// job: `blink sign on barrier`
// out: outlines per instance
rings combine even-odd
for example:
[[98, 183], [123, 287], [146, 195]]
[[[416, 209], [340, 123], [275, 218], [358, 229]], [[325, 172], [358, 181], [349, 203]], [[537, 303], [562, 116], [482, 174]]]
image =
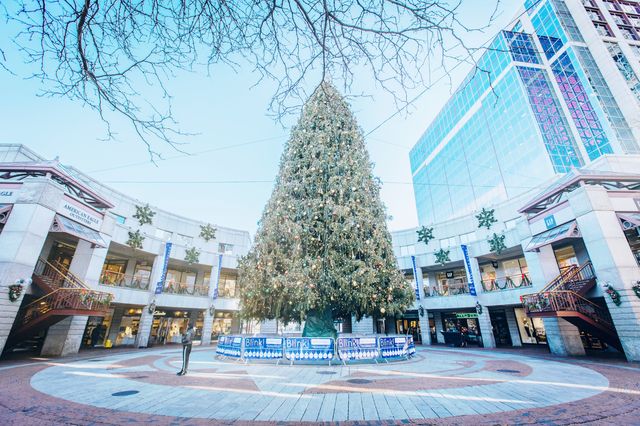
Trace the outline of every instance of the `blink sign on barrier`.
[[375, 359], [379, 357], [378, 342], [377, 337], [341, 337], [337, 339], [338, 351], [338, 355], [341, 360], [354, 360]]
[[394, 337], [383, 337], [379, 338], [379, 342], [380, 354], [383, 359], [387, 358], [408, 357], [412, 356], [415, 352], [415, 348], [412, 336], [398, 336]]
[[331, 338], [319, 338], [297, 337], [286, 338], [285, 349], [285, 357], [289, 360], [294, 361], [298, 360], [305, 361], [330, 361], [334, 355], [334, 340]]
[[245, 337], [244, 356], [245, 359], [281, 359], [283, 356], [283, 338], [257, 337]]
[[216, 353], [223, 356], [239, 358], [242, 356], [242, 344], [243, 338], [240, 336], [220, 336], [218, 342]]

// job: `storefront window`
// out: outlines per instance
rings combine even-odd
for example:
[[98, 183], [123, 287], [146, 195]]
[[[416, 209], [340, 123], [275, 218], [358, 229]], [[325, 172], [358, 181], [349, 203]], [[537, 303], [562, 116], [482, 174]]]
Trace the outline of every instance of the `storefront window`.
[[561, 271], [573, 265], [580, 266], [573, 246], [567, 246], [554, 250], [554, 251], [558, 266]]
[[542, 318], [530, 318], [526, 316], [523, 308], [515, 308], [514, 311], [518, 328], [522, 342], [526, 344], [546, 344], [547, 340]]
[[115, 346], [128, 345], [133, 345], [135, 342], [135, 338], [137, 334], [140, 320], [141, 310], [139, 309], [129, 309], [122, 318], [114, 344]]
[[481, 334], [477, 319], [477, 315], [473, 312], [449, 312], [442, 314], [443, 328], [444, 332], [459, 332], [466, 336], [466, 342], [473, 344], [479, 344], [481, 341]]
[[467, 281], [466, 273], [464, 269], [458, 269], [458, 270], [439, 272], [436, 275], [436, 284], [430, 288], [430, 296], [447, 296], [463, 294], [467, 294], [469, 291]]
[[212, 339], [216, 339], [220, 335], [226, 335], [231, 334], [232, 327], [233, 315], [231, 312], [216, 312], [215, 317], [213, 321], [212, 334]]
[[218, 289], [218, 293], [219, 297], [224, 298], [232, 298], [236, 297], [236, 289], [237, 273], [230, 271], [221, 271]]

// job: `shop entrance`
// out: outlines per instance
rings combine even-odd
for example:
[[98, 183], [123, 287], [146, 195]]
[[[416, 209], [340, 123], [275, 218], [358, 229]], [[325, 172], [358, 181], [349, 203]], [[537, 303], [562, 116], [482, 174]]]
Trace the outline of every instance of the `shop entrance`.
[[182, 332], [188, 327], [190, 319], [190, 311], [174, 311], [159, 309], [155, 311], [150, 339], [151, 344], [158, 345], [172, 343], [181, 343]]
[[60, 272], [66, 272], [68, 271], [74, 256], [76, 248], [76, 246], [65, 242], [58, 241], [54, 241], [50, 252], [47, 261], [62, 271]]
[[514, 312], [520, 335], [523, 344], [547, 344], [546, 334], [542, 318], [535, 317], [531, 318], [527, 317], [523, 308], [515, 308]]
[[442, 314], [443, 329], [445, 333], [445, 342], [447, 342], [447, 336], [461, 339], [464, 344], [469, 344], [482, 346], [482, 341], [481, 332], [478, 324], [477, 313], [470, 311], [466, 312], [446, 312]]
[[422, 343], [421, 336], [420, 324], [417, 311], [416, 313], [409, 311], [401, 318], [396, 320], [396, 332], [399, 334], [412, 335], [415, 343]]
[[512, 346], [512, 342], [511, 338], [508, 324], [504, 308], [500, 310], [490, 310], [490, 315], [491, 323], [495, 340], [497, 346]]

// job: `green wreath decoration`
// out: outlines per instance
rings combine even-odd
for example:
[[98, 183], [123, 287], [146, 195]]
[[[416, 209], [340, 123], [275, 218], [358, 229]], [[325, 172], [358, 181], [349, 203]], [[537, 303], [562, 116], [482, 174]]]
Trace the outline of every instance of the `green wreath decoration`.
[[620, 306], [621, 304], [621, 300], [619, 292], [609, 284], [605, 284], [604, 288], [606, 293], [609, 295], [612, 301], [616, 306]]

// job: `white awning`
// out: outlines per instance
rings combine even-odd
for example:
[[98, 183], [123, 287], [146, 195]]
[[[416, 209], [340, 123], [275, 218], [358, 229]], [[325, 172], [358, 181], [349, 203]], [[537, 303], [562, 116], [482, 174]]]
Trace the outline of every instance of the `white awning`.
[[635, 228], [640, 226], [640, 213], [617, 213], [618, 218], [620, 219], [620, 223], [624, 231]]
[[575, 220], [563, 224], [536, 235], [532, 239], [525, 250], [526, 251], [534, 251], [538, 248], [566, 238], [580, 238], [581, 234], [578, 228]]
[[13, 204], [0, 204], [0, 224], [5, 224], [8, 218], [13, 206]]
[[89, 242], [99, 247], [106, 248], [107, 245], [98, 232], [91, 229], [79, 223], [60, 215], [56, 214], [50, 230], [52, 232], [63, 232], [72, 235]]

